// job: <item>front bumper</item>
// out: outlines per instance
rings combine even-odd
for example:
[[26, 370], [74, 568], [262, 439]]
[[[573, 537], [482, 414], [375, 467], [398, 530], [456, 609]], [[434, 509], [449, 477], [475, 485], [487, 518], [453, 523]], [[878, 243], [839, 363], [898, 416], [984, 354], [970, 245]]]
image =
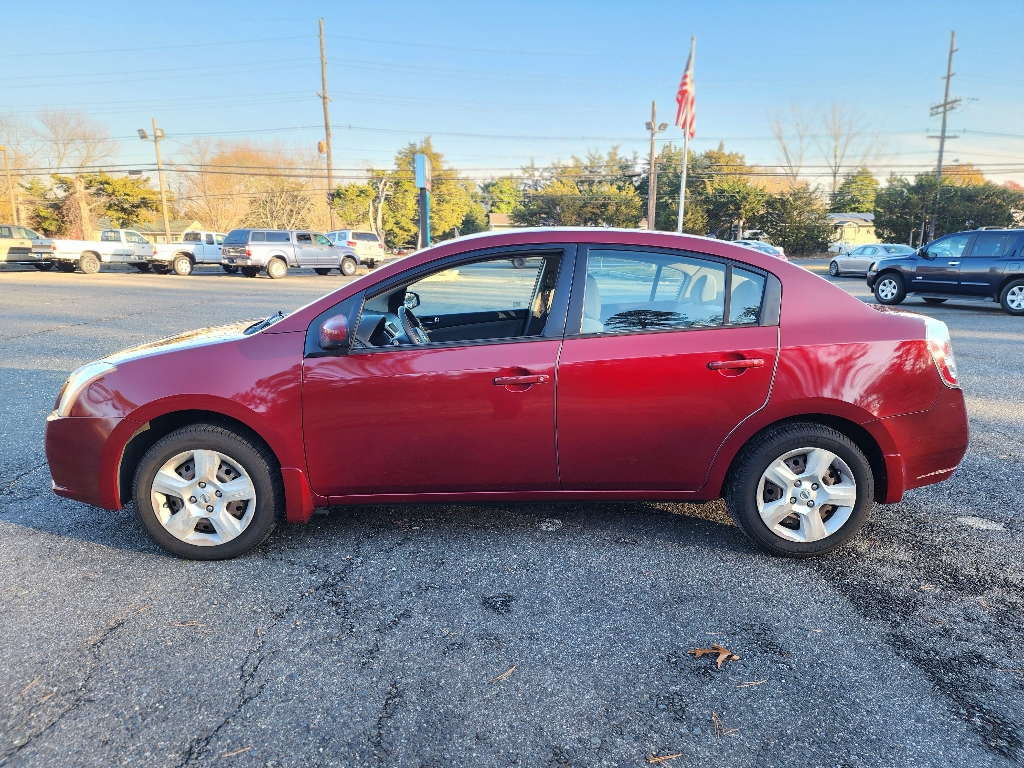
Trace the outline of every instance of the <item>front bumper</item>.
[[119, 441], [110, 439], [115, 432], [133, 434], [141, 425], [127, 419], [103, 417], [60, 417], [54, 412], [47, 417], [44, 441], [46, 455], [52, 479], [53, 492], [58, 495], [111, 510], [120, 508], [118, 477], [120, 454], [114, 447]]

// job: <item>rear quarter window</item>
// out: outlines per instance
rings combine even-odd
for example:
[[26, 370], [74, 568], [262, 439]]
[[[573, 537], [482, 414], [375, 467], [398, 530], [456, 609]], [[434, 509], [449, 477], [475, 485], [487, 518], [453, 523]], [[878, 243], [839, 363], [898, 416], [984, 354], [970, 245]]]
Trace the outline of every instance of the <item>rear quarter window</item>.
[[288, 232], [266, 232], [266, 241], [276, 243], [286, 243], [290, 242], [290, 236]]

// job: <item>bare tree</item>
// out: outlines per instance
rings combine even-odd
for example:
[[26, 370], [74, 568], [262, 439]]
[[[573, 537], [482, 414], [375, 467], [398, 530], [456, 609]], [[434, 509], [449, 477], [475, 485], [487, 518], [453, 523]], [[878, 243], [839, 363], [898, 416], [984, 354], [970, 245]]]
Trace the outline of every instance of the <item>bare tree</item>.
[[814, 117], [805, 117], [798, 105], [791, 104], [788, 115], [780, 111], [776, 112], [770, 124], [771, 130], [782, 158], [781, 167], [791, 187], [796, 187], [803, 167], [806, 149], [806, 140]]
[[879, 135], [866, 133], [864, 124], [857, 116], [852, 114], [842, 104], [834, 103], [822, 118], [823, 133], [819, 138], [819, 148], [824, 159], [826, 169], [830, 178], [830, 192], [834, 195], [838, 189], [845, 170], [867, 166], [873, 161], [880, 151]]

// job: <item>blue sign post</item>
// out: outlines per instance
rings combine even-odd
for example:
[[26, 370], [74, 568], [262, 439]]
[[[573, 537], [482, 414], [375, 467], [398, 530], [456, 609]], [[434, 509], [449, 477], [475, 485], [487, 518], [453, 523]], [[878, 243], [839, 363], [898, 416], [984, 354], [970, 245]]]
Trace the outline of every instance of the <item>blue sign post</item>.
[[415, 158], [415, 182], [419, 192], [419, 232], [417, 248], [429, 247], [431, 241], [430, 228], [430, 198], [432, 170], [430, 159], [424, 153], [416, 153]]

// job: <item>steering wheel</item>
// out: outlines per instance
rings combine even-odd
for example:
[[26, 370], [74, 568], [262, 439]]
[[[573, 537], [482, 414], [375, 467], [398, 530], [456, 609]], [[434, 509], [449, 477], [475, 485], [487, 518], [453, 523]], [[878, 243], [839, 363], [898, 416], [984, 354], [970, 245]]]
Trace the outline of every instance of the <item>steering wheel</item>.
[[418, 318], [404, 304], [399, 307], [397, 315], [402, 329], [409, 342], [414, 345], [423, 345], [429, 343], [429, 339]]

